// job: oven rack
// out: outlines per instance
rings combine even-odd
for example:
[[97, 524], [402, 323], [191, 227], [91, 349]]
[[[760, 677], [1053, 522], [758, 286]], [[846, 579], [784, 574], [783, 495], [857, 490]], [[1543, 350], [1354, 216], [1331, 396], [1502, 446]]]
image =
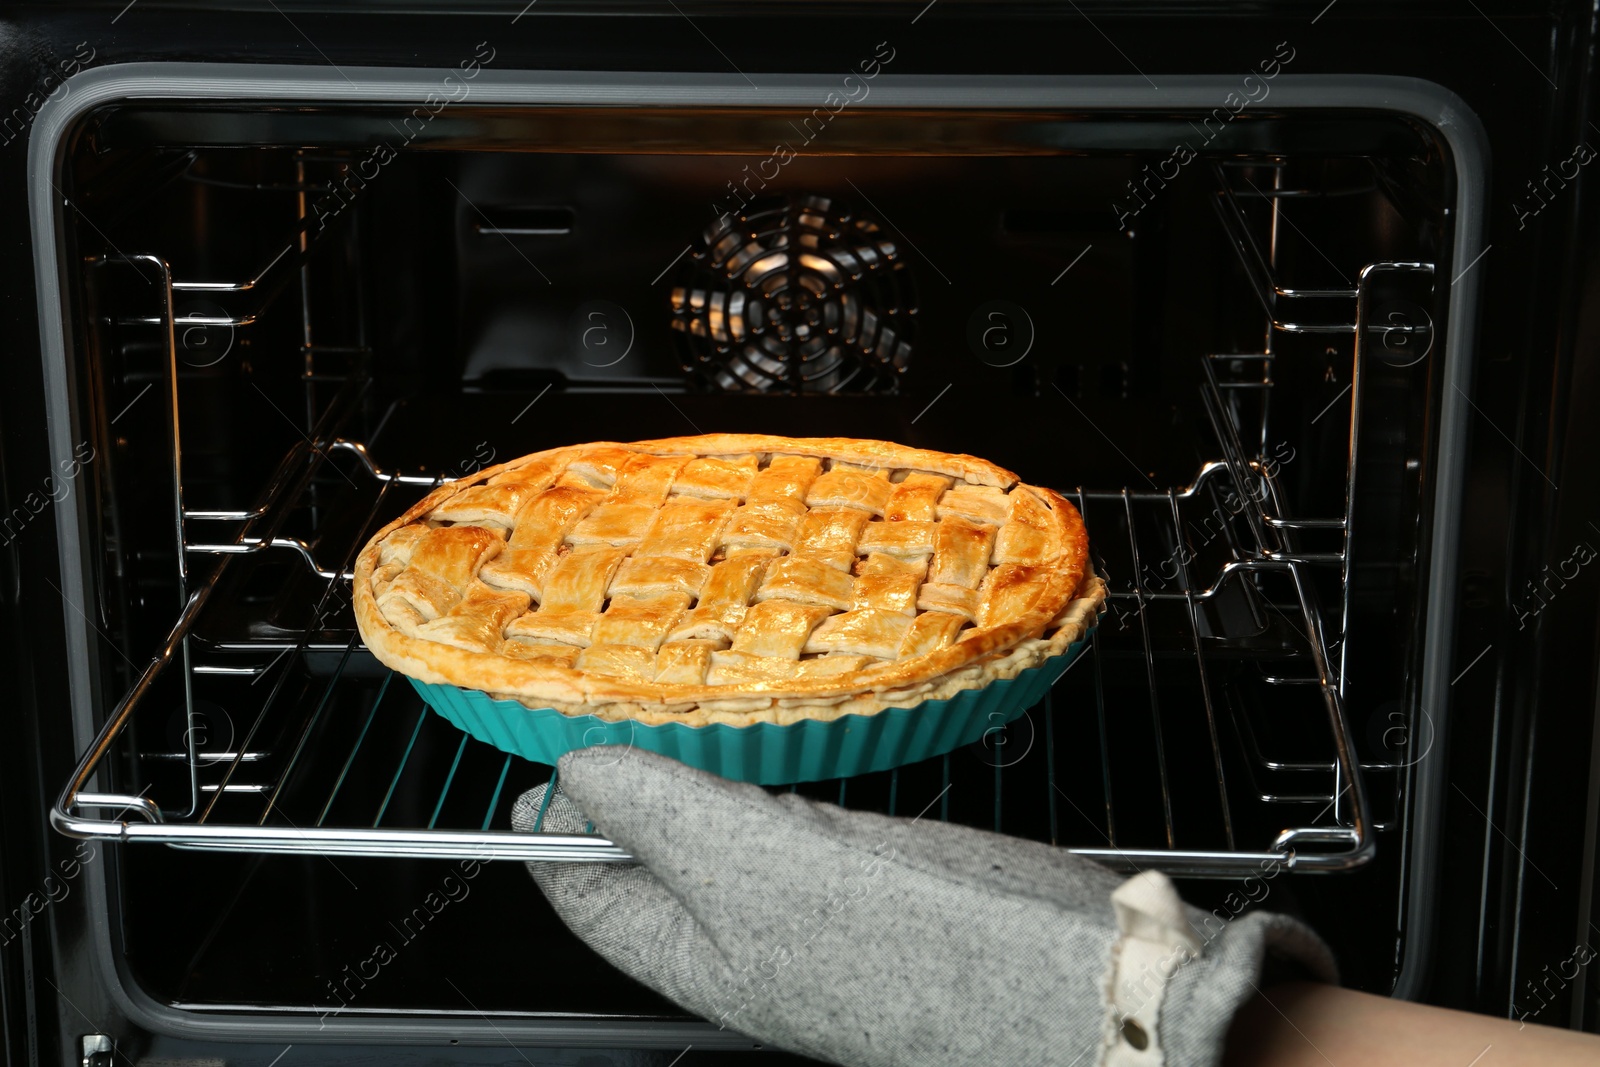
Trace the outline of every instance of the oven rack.
[[[217, 314], [193, 312], [121, 318], [120, 325], [165, 327], [169, 321], [174, 328], [217, 327], [245, 327], [254, 325], [283, 289], [326, 247], [337, 243], [358, 213], [347, 210], [327, 213], [327, 217], [307, 210], [306, 193], [325, 192], [339, 180], [342, 172], [336, 169], [333, 178], [324, 186], [308, 180], [307, 163], [331, 163], [340, 168], [348, 162], [343, 156], [316, 156], [300, 152], [295, 161], [295, 177], [292, 186], [259, 186], [258, 191], [272, 190], [297, 193], [298, 204], [293, 219], [275, 253], [240, 277], [222, 280], [203, 280], [176, 277], [165, 261], [154, 256], [113, 254], [98, 258], [95, 263], [142, 261], [157, 262], [171, 302], [171, 294], [201, 295], [216, 303]], [[190, 173], [194, 160], [192, 152], [182, 159], [168, 180], [206, 181]], [[344, 184], [340, 195], [353, 202], [362, 195]]]
[[[1432, 274], [1430, 263], [1369, 263], [1350, 289], [1295, 289], [1278, 279], [1276, 236], [1286, 190], [1273, 163], [1216, 165], [1218, 217], [1268, 318], [1264, 352], [1206, 356], [1201, 393], [1220, 453], [1185, 488], [1077, 491], [1112, 591], [1090, 651], [1019, 724], [1042, 720], [1043, 752], [1030, 732], [1024, 757], [994, 756], [975, 783], [970, 751], [865, 778], [799, 787], [805, 793], [904, 814], [913, 809], [1046, 840], [1123, 868], [1157, 868], [1195, 876], [1233, 876], [1273, 861], [1307, 872], [1345, 870], [1370, 861], [1383, 820], [1371, 807], [1364, 776], [1394, 774], [1396, 804], [1403, 764], [1359, 760], [1328, 630], [1341, 636], [1348, 607], [1348, 551], [1363, 384], [1373, 337], [1427, 328], [1372, 321], [1373, 287], [1390, 274]], [[51, 822], [66, 834], [224, 852], [622, 861], [624, 851], [595, 834], [508, 833], [510, 802], [550, 771], [501, 754], [453, 729], [372, 660], [347, 619], [342, 629], [320, 625], [329, 606], [345, 600], [353, 560], [392, 494], [437, 485], [439, 475], [391, 471], [341, 431], [366, 385], [356, 367], [248, 509], [224, 512], [183, 509], [172, 274], [157, 257], [134, 257], [158, 264], [165, 280], [168, 388], [180, 554], [219, 557], [193, 590], [161, 650], [108, 717], [59, 796]], [[1248, 398], [1261, 398], [1261, 433], [1273, 380], [1275, 333], [1353, 334], [1350, 449], [1344, 516], [1306, 518], [1289, 515], [1276, 473], [1242, 446]], [[208, 601], [237, 556], [247, 564], [291, 552], [323, 589], [304, 630], [207, 642], [196, 633]], [[344, 490], [325, 475], [337, 458], [376, 489], [351, 542], [332, 549], [281, 533], [286, 517], [314, 490]], [[1277, 752], [1249, 705], [1250, 682], [1326, 724], [1317, 752]], [[271, 678], [258, 710], [240, 724], [238, 742], [214, 751], [195, 739], [214, 686], [253, 687]], [[185, 727], [180, 745], [140, 745], [139, 719], [160, 713], [154, 693], [170, 671]], [[1241, 202], [1253, 196], [1271, 204], [1271, 228], [1264, 248]], [[1196, 546], [1186, 514], [1208, 506], [1225, 519]], [[1125, 675], [1144, 693], [1124, 710], [1109, 706], [1110, 680]], [[237, 522], [233, 538], [191, 537], [190, 525]], [[1246, 166], [1270, 168], [1270, 188], [1251, 183]], [[1318, 590], [1337, 587], [1340, 605], [1325, 612]], [[1288, 308], [1317, 308], [1323, 315], [1287, 315]]]
[[[1373, 820], [1309, 570], [1341, 563], [1340, 553], [1295, 553], [1281, 537], [1300, 528], [1338, 527], [1342, 520], [1292, 520], [1275, 514], [1271, 471], [1239, 458], [1236, 439], [1186, 487], [1161, 491], [1079, 489], [1076, 501], [1097, 532], [1098, 566], [1113, 579], [1108, 608], [1090, 651], [1043, 706], [1030, 710], [1025, 730], [1044, 734], [1044, 761], [995, 757], [983, 811], [971, 811], [971, 751], [885, 775], [800, 788], [809, 794], [854, 799], [877, 795], [879, 810], [902, 811], [941, 796], [940, 818], [950, 818], [952, 790], [960, 787], [965, 821], [1068, 844], [1075, 851], [1128, 869], [1154, 867], [1196, 876], [1236, 874], [1276, 860], [1298, 870], [1327, 871], [1356, 867], [1373, 855]], [[197, 587], [163, 648], [109, 718], [58, 799], [51, 821], [66, 834], [219, 851], [500, 859], [627, 860], [625, 852], [600, 836], [507, 832], [510, 800], [545, 773], [454, 731], [370, 659], [353, 628], [313, 628], [279, 638], [211, 644], [195, 637], [196, 624], [233, 557], [285, 546], [277, 528], [320, 468], [348, 455], [377, 489], [354, 538], [337, 561], [317, 560], [303, 540], [288, 546], [325, 583], [313, 619], [344, 597], [352, 562], [395, 487], [433, 485], [435, 477], [385, 471], [360, 443], [338, 437], [338, 423], [361, 390], [352, 378], [306, 441], [292, 448], [231, 541], [192, 544], [190, 550], [223, 556]], [[1314, 694], [1297, 712], [1326, 717], [1327, 742], [1317, 759], [1268, 758], [1229, 676], [1251, 669], [1282, 694]], [[257, 712], [234, 726], [237, 743], [214, 752], [201, 741], [206, 692], [243, 691], [271, 679]], [[165, 706], [151, 696], [164, 672], [180, 673], [184, 744], [138, 750], [135, 723], [146, 704], [157, 718]], [[1147, 696], [1134, 742], [1107, 699], [1105, 679], [1115, 671], [1142, 673]], [[1241, 501], [1213, 545], [1193, 545], [1184, 514], [1222, 506]], [[1215, 613], [1249, 613], [1248, 631], [1278, 631], [1278, 645], [1255, 653], [1229, 638]], [[1070, 793], [1056, 771], [1066, 749], [1097, 753], [1097, 768], [1074, 774]], [[1174, 580], [1157, 587], [1146, 580], [1150, 553], [1167, 550]], [[1242, 381], [1222, 380], [1207, 363], [1213, 405]], [[90, 782], [121, 767], [120, 791], [91, 791]], [[147, 793], [187, 795], [187, 805], [160, 804]], [[1032, 815], [1019, 816], [1018, 792], [1032, 793]], [[1279, 533], [1279, 540], [1255, 542], [1258, 524]], [[1130, 815], [1125, 778], [1140, 779]], [[1272, 828], [1247, 838], [1243, 826], [1264, 821]], [[1097, 779], [1097, 797], [1077, 792]]]
[[[1336, 287], [1299, 287], [1287, 285], [1280, 279], [1277, 250], [1281, 229], [1294, 224], [1283, 214], [1283, 200], [1306, 196], [1353, 195], [1372, 191], [1367, 187], [1333, 192], [1284, 188], [1282, 165], [1253, 160], [1212, 161], [1216, 191], [1212, 202], [1220, 223], [1269, 322], [1271, 330], [1287, 334], [1335, 334], [1354, 335], [1364, 331], [1376, 332], [1387, 340], [1392, 335], [1416, 335], [1416, 344], [1423, 344], [1433, 329], [1430, 321], [1396, 321], [1372, 322], [1357, 305], [1370, 290], [1371, 273], [1401, 270], [1433, 272], [1432, 263], [1374, 263], [1360, 271], [1355, 284]], [[1248, 216], [1243, 202], [1263, 199], [1271, 206], [1265, 248]], [[1265, 188], [1253, 181], [1245, 170], [1270, 168], [1272, 182]]]

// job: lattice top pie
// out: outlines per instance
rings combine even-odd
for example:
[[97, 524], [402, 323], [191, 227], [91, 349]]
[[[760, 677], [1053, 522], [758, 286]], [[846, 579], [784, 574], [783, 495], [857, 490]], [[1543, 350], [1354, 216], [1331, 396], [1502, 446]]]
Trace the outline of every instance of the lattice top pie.
[[358, 558], [354, 585], [356, 618], [366, 644], [384, 664], [421, 680], [478, 689], [540, 707], [655, 723], [785, 722], [913, 704], [1006, 677], [1062, 651], [1085, 632], [1105, 594], [1089, 567], [1082, 518], [1068, 501], [986, 461], [874, 441], [710, 434], [629, 444], [594, 443], [536, 453], [442, 486], [372, 538]]

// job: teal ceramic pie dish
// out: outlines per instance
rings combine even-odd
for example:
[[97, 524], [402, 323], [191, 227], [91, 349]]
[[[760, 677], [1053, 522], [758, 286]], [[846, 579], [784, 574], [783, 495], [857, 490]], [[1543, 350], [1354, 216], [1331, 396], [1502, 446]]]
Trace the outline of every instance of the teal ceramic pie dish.
[[500, 750], [539, 763], [554, 765], [563, 754], [577, 749], [601, 746], [633, 747], [673, 757], [690, 766], [734, 780], [769, 785], [826, 780], [891, 769], [951, 752], [1018, 718], [1038, 702], [1091, 642], [1092, 628], [1063, 652], [1009, 678], [909, 707], [891, 707], [869, 715], [847, 714], [829, 721], [808, 719], [782, 725], [764, 722], [745, 726], [665, 724], [649, 725], [630, 720], [612, 721], [591, 715], [569, 715], [552, 708], [531, 708], [511, 699], [495, 699], [482, 691], [409, 679], [425, 702], [436, 712], [473, 737]]

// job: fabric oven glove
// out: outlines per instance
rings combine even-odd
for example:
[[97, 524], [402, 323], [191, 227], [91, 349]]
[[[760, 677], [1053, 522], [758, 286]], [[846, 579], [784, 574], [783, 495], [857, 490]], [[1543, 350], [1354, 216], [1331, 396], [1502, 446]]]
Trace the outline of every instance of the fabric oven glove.
[[1183, 904], [1168, 878], [1151, 870], [1128, 879], [1059, 848], [944, 823], [858, 812], [725, 780], [651, 753], [600, 747], [568, 753], [559, 763], [559, 787], [546, 806], [545, 785], [519, 797], [511, 817], [516, 830], [533, 831], [544, 806], [544, 832], [584, 832], [588, 823], [639, 860], [635, 864], [528, 862], [533, 876], [565, 923], [610, 963], [694, 1013], [771, 1045], [847, 1065], [1026, 1064], [1201, 1067], [1218, 1063], [1232, 1015], [1258, 987], [1268, 953], [1299, 966], [1309, 977], [1337, 981], [1328, 947], [1304, 924], [1282, 915], [1250, 911], [1229, 921]]

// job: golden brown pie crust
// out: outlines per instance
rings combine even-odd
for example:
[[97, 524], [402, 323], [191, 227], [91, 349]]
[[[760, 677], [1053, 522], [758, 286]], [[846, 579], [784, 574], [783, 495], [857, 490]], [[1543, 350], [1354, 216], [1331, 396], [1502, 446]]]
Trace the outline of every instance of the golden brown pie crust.
[[685, 724], [779, 722], [867, 713], [948, 696], [1016, 673], [1063, 651], [1086, 632], [1104, 600], [1104, 583], [1089, 570], [1086, 534], [1077, 510], [1061, 496], [980, 459], [867, 440], [722, 434], [639, 442], [583, 444], [526, 456], [441, 486], [373, 537], [357, 558], [353, 603], [362, 638], [381, 663], [422, 681], [466, 687], [573, 714]]

